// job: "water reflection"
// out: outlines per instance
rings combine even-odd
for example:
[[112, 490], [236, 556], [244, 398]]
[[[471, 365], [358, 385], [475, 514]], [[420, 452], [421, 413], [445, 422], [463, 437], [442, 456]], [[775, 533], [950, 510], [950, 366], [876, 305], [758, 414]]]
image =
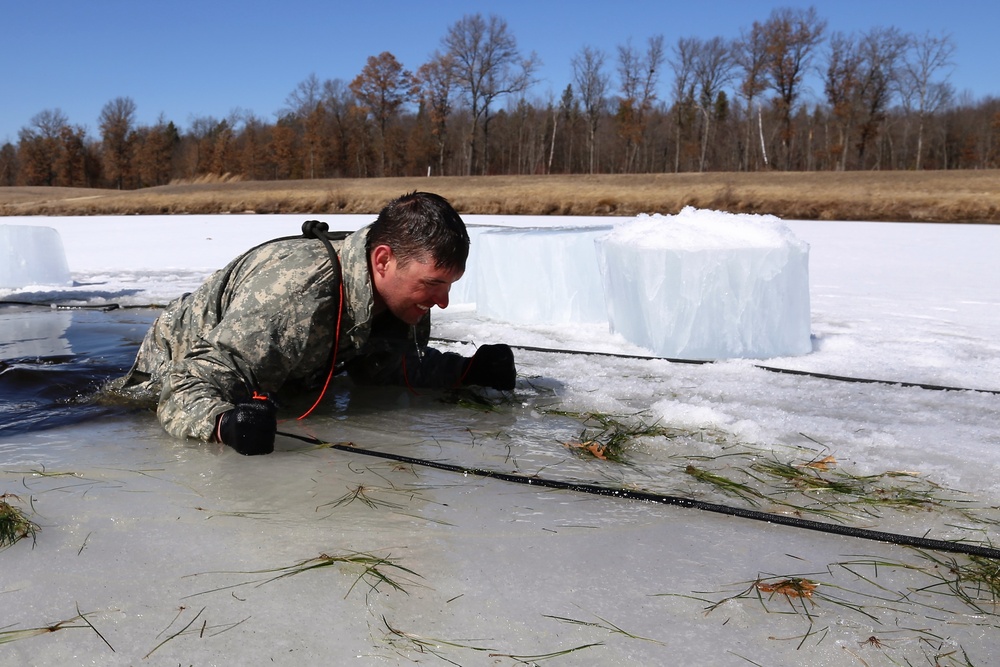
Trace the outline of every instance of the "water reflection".
[[0, 310], [0, 361], [4, 360], [33, 357], [40, 358], [67, 355], [72, 355], [72, 348], [65, 334], [72, 321], [72, 313], [65, 311], [52, 311], [40, 317], [38, 309], [16, 307], [9, 310]]
[[143, 336], [156, 315], [156, 310], [138, 310], [107, 312], [79, 310], [70, 311], [26, 306], [1, 306], [0, 311], [0, 408], [0, 437], [71, 423], [121, 409], [93, 404], [89, 396], [106, 381], [123, 373], [129, 368]]

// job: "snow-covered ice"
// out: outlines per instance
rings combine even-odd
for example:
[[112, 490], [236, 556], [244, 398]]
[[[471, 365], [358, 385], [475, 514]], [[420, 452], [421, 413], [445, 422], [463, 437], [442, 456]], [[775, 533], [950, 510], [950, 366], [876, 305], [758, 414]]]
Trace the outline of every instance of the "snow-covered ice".
[[[0, 551], [1, 632], [43, 627], [85, 612], [94, 628], [62, 630], [0, 645], [0, 665], [274, 664], [651, 665], [991, 665], [999, 660], [996, 592], [978, 591], [980, 609], [970, 608], [931, 575], [930, 560], [910, 549], [680, 509], [539, 489], [378, 460], [280, 438], [274, 455], [257, 458], [166, 437], [150, 413], [119, 413], [78, 424], [0, 436], [0, 493], [16, 493], [42, 528], [37, 539]], [[831, 467], [859, 476], [891, 473], [953, 504], [897, 512], [872, 506], [844, 520], [867, 528], [997, 544], [1000, 497], [1000, 396], [986, 391], [938, 391], [888, 384], [861, 384], [767, 372], [762, 365], [833, 375], [1000, 391], [1000, 226], [784, 221], [808, 245], [812, 351], [804, 355], [692, 365], [642, 358], [551, 353], [528, 348], [556, 348], [641, 356], [650, 351], [609, 332], [607, 323], [520, 324], [478, 315], [466, 296], [434, 316], [434, 334], [465, 353], [476, 343], [514, 343], [520, 376], [513, 406], [490, 412], [461, 408], [403, 390], [358, 390], [343, 382], [334, 387], [322, 413], [281, 429], [406, 455], [545, 477], [577, 479], [736, 504], [748, 504], [695, 480], [688, 471], [701, 468], [732, 477], [750, 466], [783, 461], [799, 466], [832, 456]], [[0, 291], [6, 301], [161, 304], [192, 288], [242, 250], [273, 237], [295, 234], [306, 216], [178, 216], [174, 217], [16, 218], [9, 222], [59, 230], [74, 285]], [[15, 340], [3, 356], [69, 355], [85, 360], [133, 351], [156, 311], [61, 311], [0, 308], [0, 334]], [[632, 417], [670, 429], [633, 447], [625, 464], [576, 457], [574, 444], [588, 437], [579, 421], [544, 410]], [[297, 562], [354, 553], [380, 556], [404, 591], [371, 582], [360, 565], [318, 568], [274, 580]], [[466, 217], [478, 227], [606, 226], [621, 219]], [[797, 576], [820, 584], [810, 598], [755, 593], [758, 579]], [[357, 229], [370, 216], [327, 216], [333, 229]], [[789, 488], [757, 503], [765, 511], [785, 511], [779, 502], [800, 491]], [[945, 575], [965, 557], [938, 554]], [[833, 492], [812, 490], [816, 503], [833, 502]], [[987, 521], [969, 524], [962, 513], [970, 508]]]

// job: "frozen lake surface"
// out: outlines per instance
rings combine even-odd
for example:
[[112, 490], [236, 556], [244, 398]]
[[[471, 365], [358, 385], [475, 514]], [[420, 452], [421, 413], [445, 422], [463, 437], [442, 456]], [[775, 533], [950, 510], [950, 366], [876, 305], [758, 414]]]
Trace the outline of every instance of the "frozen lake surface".
[[[273, 456], [246, 458], [224, 448], [170, 439], [149, 412], [126, 407], [54, 403], [58, 384], [71, 388], [125, 368], [156, 310], [68, 311], [4, 305], [0, 309], [1, 380], [14, 379], [21, 404], [0, 406], [0, 488], [40, 526], [36, 541], [24, 540], [0, 552], [0, 595], [5, 611], [0, 637], [69, 620], [72, 627], [0, 644], [0, 665], [272, 664], [649, 665], [991, 665], [1000, 660], [996, 562], [772, 525], [676, 507], [518, 485], [279, 438]], [[490, 395], [492, 409], [440, 393], [335, 386], [323, 414], [278, 429], [324, 441], [463, 466], [661, 493], [885, 531], [1000, 545], [1000, 395], [1000, 280], [998, 227], [789, 221], [791, 229], [809, 244], [813, 353], [801, 357], [702, 364], [517, 350], [519, 377], [513, 396]], [[61, 233], [76, 286], [3, 292], [4, 301], [157, 304], [192, 288], [233, 255], [267, 238], [296, 232], [302, 216], [20, 219], [9, 222], [53, 226]], [[434, 335], [448, 340], [647, 355], [596, 325], [525, 325], [486, 320], [465, 304], [435, 314]], [[986, 390], [938, 391], [882, 383], [862, 384], [768, 372], [760, 366]], [[469, 216], [469, 224], [548, 225], [567, 220]], [[629, 435], [617, 461], [595, 458], [615, 428]], [[368, 219], [330, 216], [331, 224], [354, 229]], [[575, 219], [572, 224], [609, 224], [609, 219]], [[58, 382], [34, 382], [45, 371]], [[441, 343], [468, 353], [467, 343]]]

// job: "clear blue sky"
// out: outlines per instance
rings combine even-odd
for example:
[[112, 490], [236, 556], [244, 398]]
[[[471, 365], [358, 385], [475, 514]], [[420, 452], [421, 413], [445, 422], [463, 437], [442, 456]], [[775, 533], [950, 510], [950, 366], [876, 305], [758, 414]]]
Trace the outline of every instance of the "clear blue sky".
[[[0, 3], [3, 40], [0, 55], [0, 143], [17, 141], [18, 132], [39, 111], [60, 108], [72, 124], [85, 126], [92, 137], [98, 136], [97, 120], [102, 107], [114, 97], [130, 97], [136, 103], [138, 124], [153, 124], [160, 114], [185, 129], [194, 117], [224, 118], [239, 108], [271, 121], [295, 86], [313, 73], [321, 80], [338, 78], [349, 81], [359, 73], [368, 57], [390, 50], [407, 69], [416, 70], [440, 45], [448, 27], [468, 13], [496, 14], [504, 18], [523, 52], [535, 51], [543, 63], [533, 97], [558, 96], [572, 80], [571, 59], [585, 44], [605, 50], [612, 76], [616, 47], [630, 39], [641, 48], [649, 37], [662, 34], [669, 49], [681, 37], [735, 37], [755, 20], [765, 21], [774, 7], [815, 7], [831, 31], [863, 31], [878, 26], [893, 26], [910, 33], [950, 34], [957, 48], [951, 81], [959, 93], [968, 92], [976, 99], [1000, 93], [1000, 76], [997, 72], [997, 30], [1000, 25], [1000, 3], [996, 0], [702, 0], [505, 0], [382, 0], [365, 2], [340, 0], [174, 0], [166, 3], [143, 0], [7, 0]], [[659, 94], [665, 98], [670, 82], [666, 74]]]

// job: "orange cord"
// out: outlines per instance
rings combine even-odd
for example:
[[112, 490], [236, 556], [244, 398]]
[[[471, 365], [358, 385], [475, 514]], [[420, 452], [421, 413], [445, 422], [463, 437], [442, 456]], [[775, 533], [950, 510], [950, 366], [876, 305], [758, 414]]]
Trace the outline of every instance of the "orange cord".
[[456, 388], [462, 386], [474, 362], [475, 354], [469, 359], [461, 375], [456, 382], [455, 386]]
[[[344, 292], [343, 281], [341, 281], [339, 291], [339, 303], [337, 323], [332, 359], [329, 371], [320, 394], [314, 403], [307, 411], [297, 418], [297, 420], [302, 420], [309, 416], [318, 406], [324, 397], [335, 371], [337, 353], [339, 346], [340, 328], [343, 309]], [[406, 365], [405, 353], [402, 358], [402, 368], [404, 381], [409, 391], [416, 396], [421, 395], [412, 386], [409, 381]], [[469, 371], [472, 364], [471, 358], [456, 384], [456, 387], [461, 385]], [[254, 398], [266, 398], [266, 396], [259, 396], [255, 391]]]
[[343, 278], [341, 278], [339, 289], [339, 296], [338, 313], [334, 343], [330, 368], [322, 389], [318, 397], [312, 406], [307, 411], [297, 418], [297, 420], [302, 420], [309, 416], [321, 402], [335, 373], [336, 361], [339, 344], [341, 322], [344, 302], [344, 293]]
[[403, 354], [402, 359], [402, 370], [404, 382], [406, 386], [411, 393], [416, 396], [420, 395], [412, 386], [409, 381], [408, 376], [406, 364], [406, 356], [407, 355]]

